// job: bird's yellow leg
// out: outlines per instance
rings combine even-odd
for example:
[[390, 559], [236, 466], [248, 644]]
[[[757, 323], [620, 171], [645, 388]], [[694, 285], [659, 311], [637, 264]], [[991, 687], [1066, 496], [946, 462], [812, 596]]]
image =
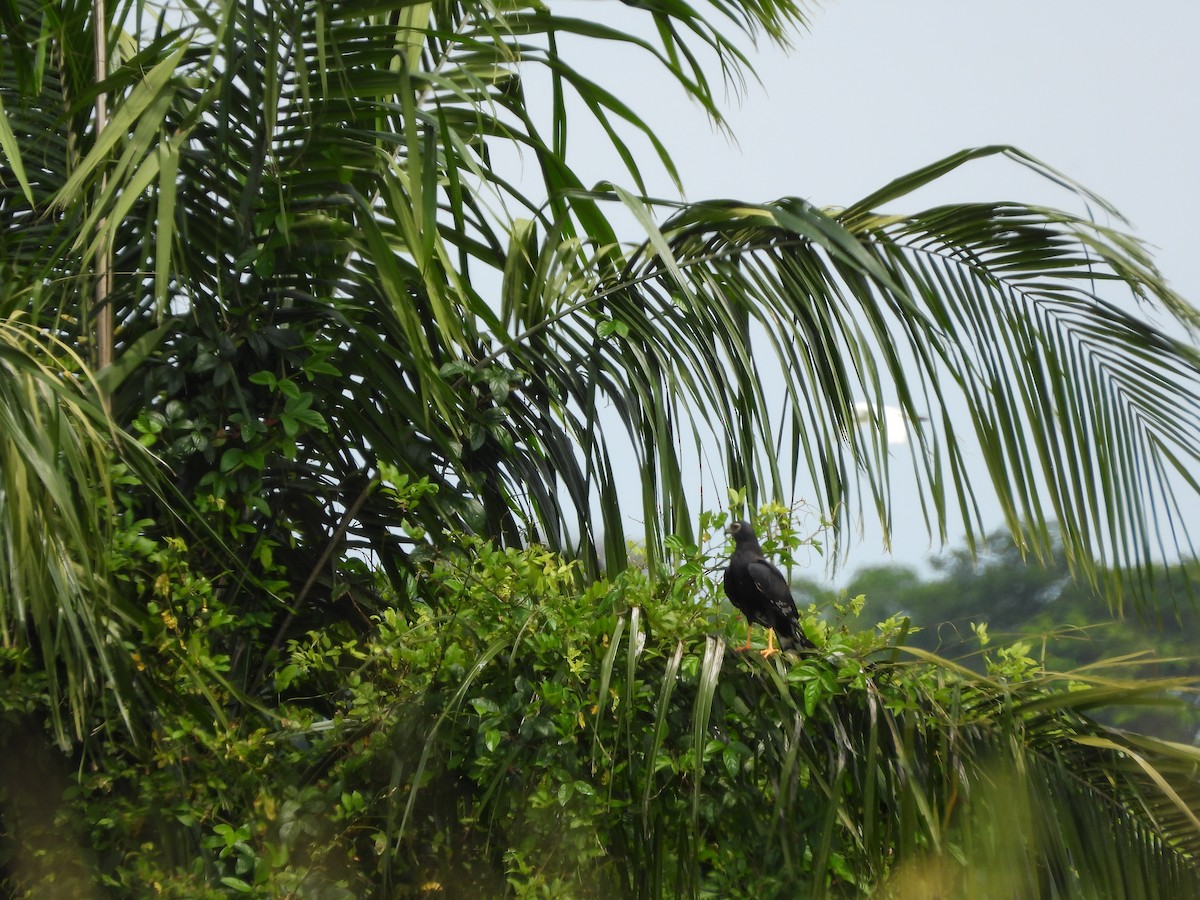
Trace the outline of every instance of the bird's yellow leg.
[[774, 646], [774, 630], [768, 627], [768, 646], [760, 652], [764, 659], [776, 653], [780, 653], [779, 649]]
[[745, 652], [751, 648], [752, 624], [747, 618], [747, 632], [746, 643], [741, 647], [737, 648], [737, 652]]

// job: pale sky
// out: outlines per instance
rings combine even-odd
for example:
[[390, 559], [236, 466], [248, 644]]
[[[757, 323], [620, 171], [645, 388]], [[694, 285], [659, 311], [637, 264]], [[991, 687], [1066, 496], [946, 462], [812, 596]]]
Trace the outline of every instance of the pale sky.
[[[844, 206], [902, 174], [963, 148], [996, 143], [1012, 144], [1057, 168], [1113, 203], [1131, 222], [1133, 233], [1155, 247], [1157, 261], [1176, 290], [1194, 302], [1200, 301], [1200, 274], [1192, 258], [1200, 242], [1196, 214], [1200, 199], [1200, 4], [1167, 0], [1134, 4], [1112, 0], [832, 0], [812, 11], [812, 31], [797, 36], [790, 54], [765, 46], [753, 58], [763, 85], [750, 84], [739, 107], [731, 97], [728, 115], [738, 145], [711, 130], [703, 113], [679, 94], [649, 59], [586, 57], [582, 67], [646, 118], [674, 156], [689, 199], [727, 197], [757, 202], [795, 194], [820, 205]], [[1016, 200], [1084, 211], [1071, 196], [1016, 165], [990, 162], [970, 167], [917, 196], [912, 208], [959, 200]], [[910, 487], [900, 478], [894, 488], [898, 511], [913, 502], [913, 526], [893, 536], [894, 561], [919, 564], [931, 552]], [[626, 183], [615, 157], [594, 152], [598, 142], [577, 128], [568, 147], [585, 182], [609, 178]], [[869, 524], [863, 536], [851, 536], [853, 547], [842, 578], [858, 566], [886, 560], [878, 531]], [[642, 13], [616, 3], [566, 0], [554, 5], [565, 14], [576, 4], [625, 28]], [[651, 192], [671, 196], [670, 182], [644, 155]], [[719, 505], [724, 489], [709, 472], [704, 486], [705, 506]], [[1000, 514], [994, 504], [984, 507], [985, 525], [999, 526]], [[1200, 533], [1200, 503], [1191, 501], [1191, 529]], [[629, 509], [638, 510], [636, 491], [631, 491]]]

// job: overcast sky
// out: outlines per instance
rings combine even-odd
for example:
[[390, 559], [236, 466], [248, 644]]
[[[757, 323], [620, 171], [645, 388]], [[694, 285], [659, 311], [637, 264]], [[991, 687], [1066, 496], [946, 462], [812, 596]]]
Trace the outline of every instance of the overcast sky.
[[[1200, 274], [1193, 259], [1199, 240], [1196, 211], [1200, 204], [1200, 4], [1171, 0], [1133, 4], [1111, 0], [912, 0], [831, 0], [812, 12], [811, 32], [798, 35], [790, 54], [765, 46], [753, 59], [763, 84], [749, 86], [739, 105], [732, 97], [728, 116], [738, 144], [712, 131], [704, 115], [677, 94], [649, 60], [596, 58], [584, 63], [593, 76], [633, 106], [666, 142], [681, 173], [688, 198], [732, 197], [756, 202], [794, 194], [820, 205], [846, 205], [897, 176], [963, 148], [996, 143], [1012, 144], [1068, 174], [1112, 203], [1131, 221], [1134, 234], [1156, 247], [1156, 259], [1174, 287], [1195, 303], [1200, 297]], [[988, 163], [968, 168], [918, 196], [919, 205], [972, 200], [1017, 200], [1083, 210], [1072, 197], [1014, 164]], [[914, 526], [894, 535], [894, 560], [918, 564], [932, 552], [910, 490], [897, 483], [898, 510], [912, 502]], [[614, 156], [594, 153], [590, 136], [576, 131], [571, 150], [584, 180], [613, 178], [620, 170]], [[869, 528], [855, 543], [843, 577], [857, 566], [886, 560], [878, 530]], [[623, 26], [640, 13], [618, 4], [568, 0], [556, 5], [564, 14], [575, 2], [602, 9]], [[669, 194], [669, 180], [648, 165], [652, 191]], [[985, 522], [1000, 525], [998, 506], [985, 507]], [[1192, 503], [1192, 528], [1200, 531], [1200, 504]], [[705, 488], [706, 507], [720, 487], [710, 481]]]

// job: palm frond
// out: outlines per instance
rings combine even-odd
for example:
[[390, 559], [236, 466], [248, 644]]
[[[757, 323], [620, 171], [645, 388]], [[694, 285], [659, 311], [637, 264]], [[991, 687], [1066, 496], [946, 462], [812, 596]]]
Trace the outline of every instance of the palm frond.
[[[620, 399], [619, 414], [637, 444], [661, 448], [652, 457], [663, 476], [648, 522], [680, 508], [684, 486], [668, 465], [679, 428], [695, 416], [695, 427], [719, 440], [732, 484], [750, 487], [752, 501], [818, 488], [826, 510], [847, 526], [864, 504], [872, 507], [888, 532], [894, 526], [887, 434], [856, 413], [856, 401], [878, 408], [895, 396], [915, 449], [912, 471], [931, 532], [944, 538], [948, 522], [961, 515], [972, 541], [983, 533], [976, 498], [982, 486], [971, 481], [964, 456], [975, 437], [1014, 535], [1035, 555], [1050, 552], [1052, 522], [1060, 523], [1072, 567], [1092, 578], [1107, 565], [1114, 599], [1120, 603], [1119, 576], [1143, 584], [1154, 556], [1169, 558], [1190, 548], [1175, 491], [1193, 489], [1200, 415], [1196, 400], [1200, 357], [1191, 345], [1148, 323], [1146, 315], [1166, 316], [1185, 329], [1196, 325], [1196, 311], [1169, 288], [1137, 241], [1112, 228], [1056, 210], [998, 203], [946, 206], [907, 215], [868, 212], [861, 206], [830, 214], [797, 199], [768, 204], [706, 203], [681, 208], [646, 240], [611, 283], [595, 282], [587, 302], [543, 304], [547, 320], [516, 335], [506, 349], [521, 369], [533, 370], [533, 330], [570, 369], [601, 366], [629, 380], [590, 388]], [[576, 393], [557, 367], [542, 367], [543, 390], [568, 394], [584, 408], [592, 401]], [[779, 429], [793, 440], [782, 460], [772, 452]], [[785, 421], [773, 417], [769, 406], [779, 393], [787, 403]], [[1019, 153], [1008, 148], [992, 148], [964, 156]], [[927, 179], [918, 172], [904, 183], [914, 188]], [[878, 197], [892, 201], [903, 194], [892, 188]], [[962, 157], [929, 168], [939, 174]]]
[[111, 462], [114, 428], [89, 390], [80, 390], [73, 380], [84, 367], [62, 344], [51, 347], [70, 362], [66, 367], [49, 352], [42, 331], [13, 315], [0, 322], [0, 573], [0, 638], [7, 647], [33, 647], [47, 676], [55, 736], [61, 745], [85, 737], [90, 708], [100, 697], [111, 697], [126, 727], [132, 728], [131, 662], [123, 651], [119, 636], [137, 618], [107, 576], [110, 533], [114, 511]]

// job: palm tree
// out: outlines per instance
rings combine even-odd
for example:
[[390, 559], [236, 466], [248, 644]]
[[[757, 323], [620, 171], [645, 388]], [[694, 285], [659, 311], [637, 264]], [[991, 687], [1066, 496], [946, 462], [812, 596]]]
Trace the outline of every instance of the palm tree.
[[[1197, 314], [1167, 287], [1140, 244], [1120, 232], [1054, 209], [979, 203], [892, 214], [913, 190], [985, 156], [1004, 156], [1060, 181], [1060, 175], [1011, 147], [968, 150], [905, 176], [836, 212], [802, 202], [669, 204], [644, 198], [639, 164], [617, 124], [648, 137], [670, 172], [671, 158], [646, 121], [572, 67], [558, 45], [580, 38], [656, 55], [689, 96], [722, 121], [705, 64], [737, 77], [751, 61], [723, 30], [782, 41], [803, 15], [792, 1], [739, 8], [716, 2], [709, 19], [657, 4], [645, 7], [651, 38], [528, 5], [423, 4], [365, 16], [354, 4], [278, 4], [219, 12], [191, 2], [153, 22], [145, 9], [116, 10], [109, 25], [111, 129], [92, 135], [88, 8], [31, 4], [10, 8], [5, 92], [6, 246], [25, 278], [49, 284], [47, 308], [87, 313], [79, 280], [111, 255], [118, 356], [138, 346], [136, 369], [111, 399], [120, 423], [147, 415], [185, 490], [266, 497], [270, 511], [240, 505], [244, 519], [283, 524], [273, 538], [317, 553], [330, 545], [368, 547], [389, 568], [410, 549], [380, 488], [380, 465], [441, 487], [424, 527], [466, 526], [517, 541], [533, 536], [621, 567], [625, 544], [609, 435], [598, 430], [598, 409], [609, 405], [634, 444], [652, 553], [666, 532], [687, 533], [693, 518], [674, 450], [682, 440], [717, 438], [730, 483], [758, 497], [787, 496], [802, 475], [843, 523], [863, 498], [890, 527], [885, 438], [854, 406], [893, 393], [910, 423], [929, 528], [940, 533], [953, 506], [977, 533], [973, 486], [963, 475], [960, 436], [941, 410], [949, 393], [964, 398], [1012, 531], [1036, 553], [1049, 548], [1048, 522], [1060, 522], [1071, 560], [1087, 573], [1094, 558], [1136, 570], [1169, 524], [1147, 513], [1168, 472], [1187, 472], [1196, 448], [1196, 353], [1111, 298], [1121, 290], [1191, 328]], [[631, 187], [581, 185], [565, 155], [569, 112], [595, 116], [623, 157]], [[547, 77], [555, 98], [545, 124], [526, 106], [523, 79]], [[646, 228], [641, 242], [621, 244], [607, 214], [616, 205], [634, 211]], [[513, 146], [539, 176], [522, 188], [494, 158]], [[786, 420], [771, 417], [759, 384], [779, 373], [786, 388]], [[45, 28], [57, 53], [35, 53]], [[1100, 210], [1104, 201], [1066, 182]]]
[[[1112, 589], [1145, 580], [1155, 544], [1176, 533], [1171, 478], [1192, 489], [1200, 441], [1200, 356], [1191, 345], [1148, 323], [1147, 312], [1194, 330], [1198, 314], [1168, 287], [1141, 244], [1121, 231], [1059, 210], [1008, 203], [974, 203], [896, 212], [914, 190], [984, 157], [1004, 157], [1058, 182], [1114, 216], [1105, 202], [1013, 147], [979, 147], [933, 163], [835, 211], [801, 201], [687, 203], [649, 199], [628, 132], [646, 138], [669, 173], [672, 159], [649, 122], [574, 66], [567, 48], [580, 39], [657, 58], [686, 94], [722, 123], [711, 72], [736, 80], [750, 70], [746, 39], [785, 40], [804, 15], [794, 0], [748, 4], [643, 2], [644, 35], [528, 2], [208, 4], [185, 0], [154, 18], [146, 4], [121, 4], [100, 17], [79, 0], [3, 0], [0, 63], [0, 224], [8, 322], [27, 321], [55, 363], [39, 377], [47, 403], [83, 404], [71, 419], [79, 449], [42, 448], [39, 477], [70, 479], [72, 502], [45, 490], [36, 521], [5, 502], [3, 535], [48, 535], [68, 520], [67, 569], [103, 572], [103, 532], [78, 528], [102, 481], [73, 460], [108, 458], [101, 406], [162, 458], [163, 489], [129, 489], [138, 514], [166, 529], [177, 515], [196, 543], [195, 560], [261, 623], [233, 653], [241, 691], [254, 692], [281, 641], [310, 623], [361, 612], [338, 605], [364, 555], [398, 580], [435, 534], [473, 530], [514, 545], [534, 539], [577, 552], [590, 570], [623, 568], [626, 548], [616, 485], [626, 476], [600, 412], [609, 409], [633, 446], [652, 562], [670, 533], [689, 539], [693, 518], [676, 449], [683, 441], [716, 441], [728, 482], [751, 501], [789, 496], [796, 478], [806, 478], [839, 523], [865, 505], [891, 527], [886, 434], [855, 411], [895, 396], [909, 424], [927, 526], [941, 534], [953, 509], [980, 535], [960, 434], [943, 410], [950, 395], [963, 399], [1015, 539], [1035, 555], [1050, 550], [1052, 521], [1077, 572], [1115, 572]], [[80, 590], [62, 578], [36, 594], [16, 580], [0, 596], [5, 642], [40, 640], [46, 664], [66, 644], [78, 662], [63, 675], [80, 704], [84, 667], [104, 657], [95, 622], [48, 639], [59, 609], [79, 609]], [[582, 115], [597, 120], [626, 166], [610, 183], [585, 186], [567, 156], [568, 126]], [[96, 278], [115, 324], [114, 347], [92, 345]], [[542, 77], [552, 88], [549, 110], [530, 109], [524, 81]], [[631, 244], [616, 234], [614, 210], [632, 211], [643, 231]], [[429, 486], [421, 505], [396, 507], [398, 484]], [[783, 384], [785, 417], [772, 417], [762, 383]], [[107, 79], [94, 84], [96, 27], [108, 52]], [[83, 373], [112, 353], [94, 394]], [[91, 115], [101, 94], [110, 108], [101, 132]], [[18, 443], [10, 452], [33, 465], [39, 456]], [[96, 622], [118, 620], [103, 597]], [[519, 152], [524, 184], [504, 161]]]

